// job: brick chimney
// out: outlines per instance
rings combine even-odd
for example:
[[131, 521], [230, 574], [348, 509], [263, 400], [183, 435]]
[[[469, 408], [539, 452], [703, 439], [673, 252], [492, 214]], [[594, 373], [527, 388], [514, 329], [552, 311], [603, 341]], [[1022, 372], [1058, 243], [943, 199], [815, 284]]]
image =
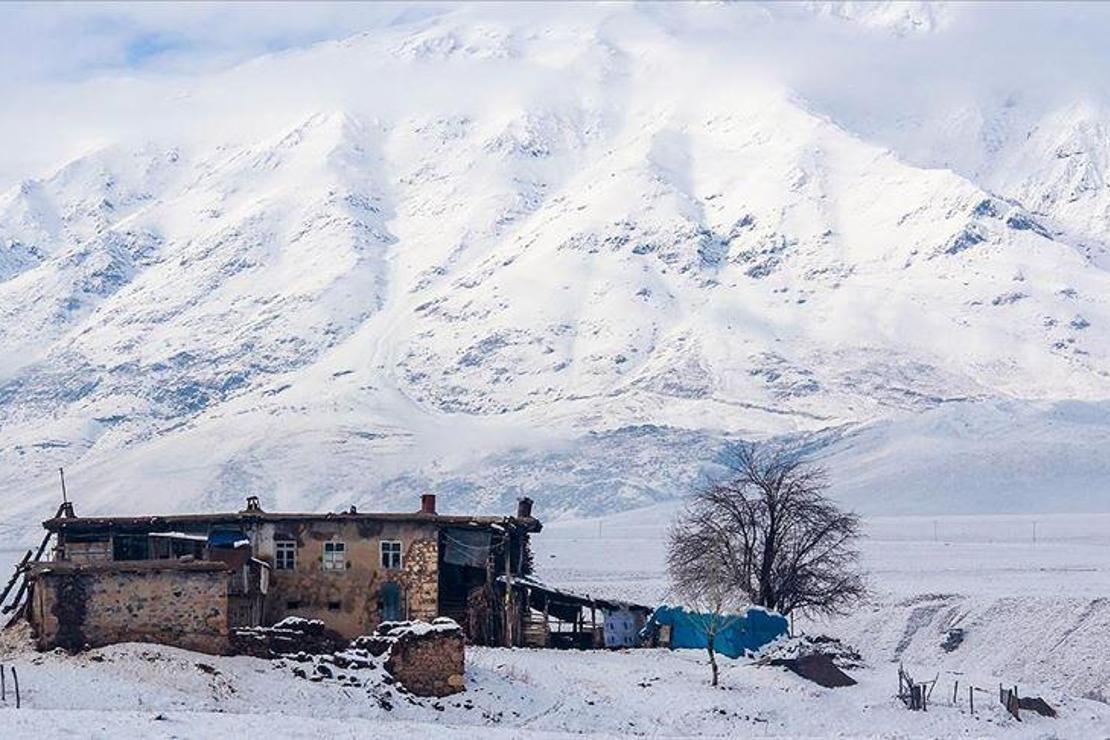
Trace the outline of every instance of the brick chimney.
[[531, 518], [532, 516], [533, 499], [526, 497], [518, 498], [517, 518]]
[[421, 497], [421, 506], [420, 513], [425, 514], [436, 514], [436, 494], [423, 494]]

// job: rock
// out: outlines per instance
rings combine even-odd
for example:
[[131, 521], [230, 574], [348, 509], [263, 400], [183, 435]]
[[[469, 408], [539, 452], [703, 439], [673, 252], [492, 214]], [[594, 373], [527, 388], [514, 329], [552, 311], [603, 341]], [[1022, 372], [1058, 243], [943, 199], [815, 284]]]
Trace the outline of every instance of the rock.
[[1043, 716], [1050, 717], [1057, 717], [1057, 712], [1040, 697], [1018, 697], [1018, 709], [1033, 711]]
[[962, 643], [965, 637], [965, 631], [961, 628], [953, 628], [948, 630], [944, 641], [941, 645], [942, 649], [948, 652], [952, 652], [958, 648]]
[[782, 666], [802, 677], [828, 688], [842, 687], [855, 685], [857, 682], [838, 668], [829, 655], [817, 653], [789, 659], [778, 659], [770, 661], [770, 665]]

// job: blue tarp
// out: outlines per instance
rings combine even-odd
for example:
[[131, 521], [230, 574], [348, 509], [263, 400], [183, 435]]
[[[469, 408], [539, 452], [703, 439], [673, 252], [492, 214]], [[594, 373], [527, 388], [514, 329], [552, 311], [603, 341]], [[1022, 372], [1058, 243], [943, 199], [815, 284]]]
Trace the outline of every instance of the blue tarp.
[[[744, 614], [727, 614], [716, 617], [718, 624], [714, 645], [715, 651], [733, 658], [739, 657], [747, 651], [756, 651], [786, 633], [788, 629], [787, 620], [779, 614], [758, 608], [751, 608]], [[662, 625], [671, 626], [670, 647], [675, 648], [707, 649], [707, 629], [713, 622], [714, 616], [707, 614], [691, 613], [680, 607], [660, 606], [653, 612], [641, 634], [642, 639], [651, 639]]]
[[221, 549], [232, 549], [250, 545], [249, 539], [245, 533], [239, 530], [214, 530], [209, 534], [207, 543], [209, 547]]

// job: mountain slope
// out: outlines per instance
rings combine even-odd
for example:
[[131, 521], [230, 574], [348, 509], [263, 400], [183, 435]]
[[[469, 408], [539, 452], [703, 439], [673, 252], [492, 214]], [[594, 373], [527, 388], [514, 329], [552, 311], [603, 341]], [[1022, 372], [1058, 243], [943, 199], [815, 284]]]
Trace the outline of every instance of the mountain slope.
[[[969, 511], [1007, 507], [1011, 476], [992, 474], [990, 460], [1019, 454], [1029, 462], [1023, 508], [1100, 507], [1082, 483], [1101, 479], [1097, 445], [1108, 420], [1100, 404], [1110, 386], [1110, 277], [1083, 235], [1100, 230], [1026, 185], [962, 167], [935, 170], [869, 141], [766, 75], [717, 67], [701, 49], [710, 10], [618, 7], [542, 15], [465, 9], [213, 73], [182, 99], [201, 110], [206, 101], [240, 98], [243, 111], [281, 81], [320, 80], [301, 105], [271, 105], [269, 117], [196, 134], [121, 141], [0, 196], [0, 494], [15, 516], [41, 514], [53, 497], [53, 468], [65, 464], [83, 510], [169, 510], [235, 506], [250, 492], [273, 508], [408, 507], [416, 490], [437, 489], [453, 508], [499, 509], [525, 491], [550, 513], [626, 509], [679, 495], [709, 470], [729, 440], [781, 436], [827, 454], [842, 494], [862, 509], [949, 507], [959, 468], [934, 490], [925, 473], [952, 444], [978, 463]], [[994, 438], [950, 436], [938, 446], [913, 446], [918, 430], [994, 418], [1000, 408], [1015, 427]], [[867, 13], [865, 32], [942, 32], [944, 24]], [[1051, 501], [1035, 495], [1056, 476], [1058, 441], [1081, 474]], [[1071, 442], [1074, 426], [1052, 423], [1060, 408], [1083, 409], [1093, 443]], [[1032, 148], [1012, 172], [1055, 166], [1055, 145]], [[770, 22], [752, 7], [726, 16], [739, 30]], [[1025, 430], [1051, 443], [1023, 452]], [[1084, 178], [1063, 165], [1059, 183]]]

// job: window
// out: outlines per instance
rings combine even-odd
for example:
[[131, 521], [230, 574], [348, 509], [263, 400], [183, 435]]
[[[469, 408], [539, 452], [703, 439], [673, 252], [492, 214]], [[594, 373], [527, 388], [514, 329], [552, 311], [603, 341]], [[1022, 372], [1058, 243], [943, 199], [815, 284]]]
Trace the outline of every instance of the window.
[[341, 610], [341, 601], [328, 601], [328, 610], [333, 612]]
[[150, 540], [151, 558], [156, 560], [177, 559], [184, 557], [191, 557], [198, 560], [203, 559], [204, 551], [204, 538], [202, 537], [198, 540], [186, 535], [151, 533]]
[[345, 567], [345, 543], [341, 542], [324, 542], [323, 565], [324, 570], [343, 570]]
[[275, 568], [278, 570], [295, 570], [296, 560], [296, 542], [292, 540], [280, 540], [275, 542]]
[[402, 543], [399, 541], [381, 541], [381, 567], [387, 569], [400, 569], [402, 566]]
[[147, 560], [151, 558], [148, 535], [135, 535], [121, 534], [113, 537], [113, 561], [124, 561]]

